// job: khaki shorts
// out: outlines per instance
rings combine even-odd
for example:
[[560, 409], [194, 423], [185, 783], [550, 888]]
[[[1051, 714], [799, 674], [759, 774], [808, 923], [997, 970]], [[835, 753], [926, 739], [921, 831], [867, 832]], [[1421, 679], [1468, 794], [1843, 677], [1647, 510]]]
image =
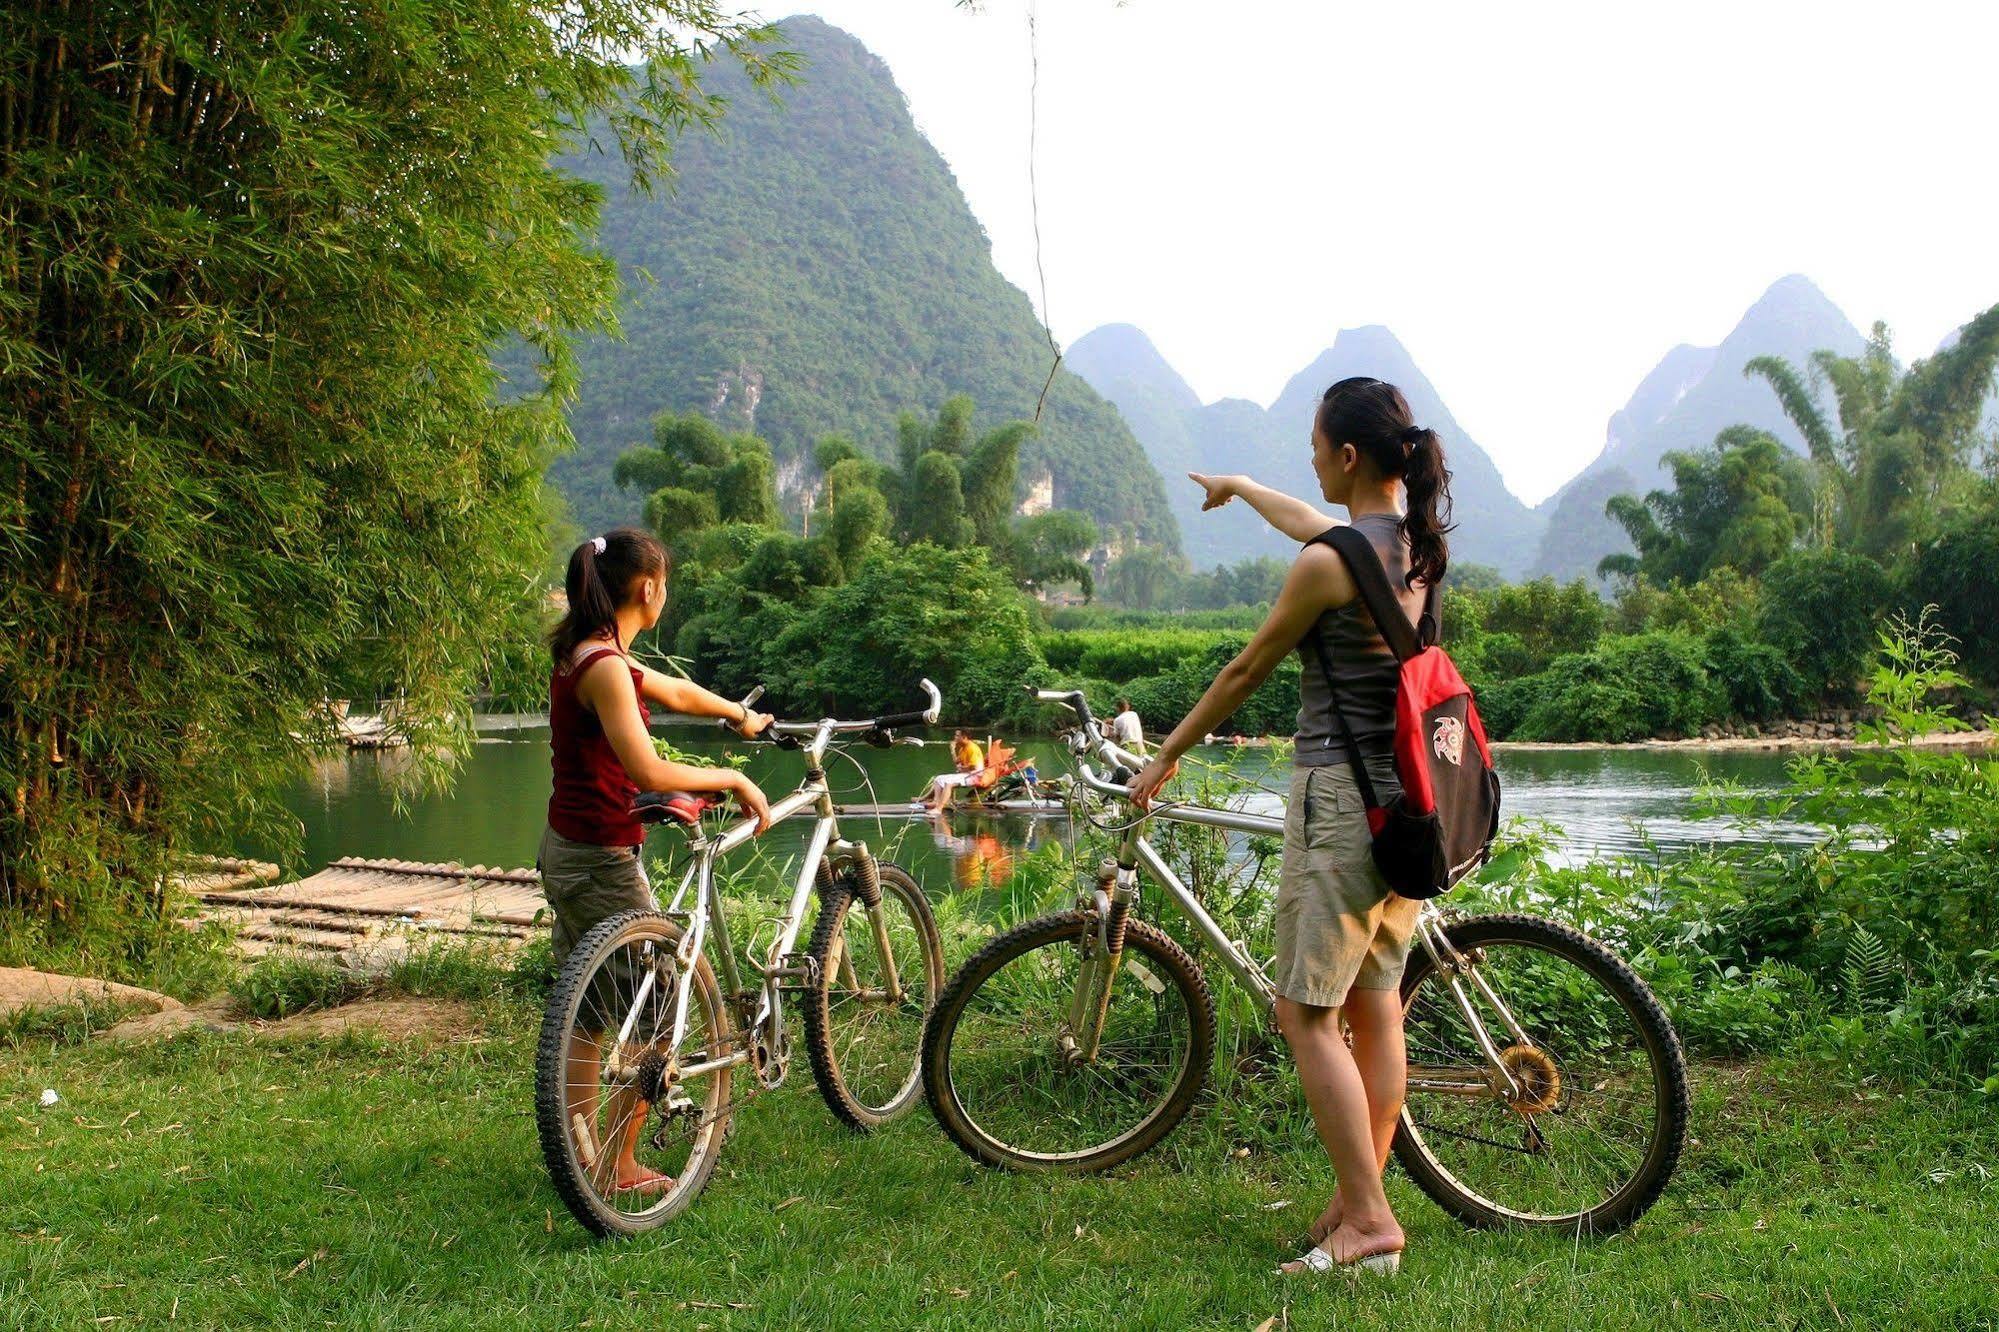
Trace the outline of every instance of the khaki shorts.
[[1339, 1007], [1352, 989], [1391, 990], [1399, 986], [1409, 952], [1419, 903], [1394, 895], [1373, 862], [1363, 800], [1347, 765], [1294, 767], [1285, 821], [1282, 868], [1275, 908], [1276, 954], [1272, 979], [1281, 997], [1312, 1006]]
[[545, 895], [551, 910], [554, 959], [559, 968], [585, 933], [601, 921], [626, 910], [651, 910], [656, 904], [637, 846], [604, 846], [573, 841], [545, 827], [537, 862]]

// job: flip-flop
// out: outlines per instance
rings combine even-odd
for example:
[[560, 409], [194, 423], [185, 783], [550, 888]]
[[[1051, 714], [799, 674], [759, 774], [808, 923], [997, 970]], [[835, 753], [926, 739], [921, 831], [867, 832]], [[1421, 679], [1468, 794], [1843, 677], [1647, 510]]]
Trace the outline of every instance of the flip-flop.
[[651, 1177], [635, 1181], [630, 1184], [619, 1184], [615, 1186], [617, 1192], [644, 1195], [650, 1194], [657, 1195], [671, 1191], [676, 1185], [676, 1181], [670, 1176], [655, 1174]]
[[1276, 1269], [1280, 1275], [1293, 1276], [1308, 1274], [1322, 1274], [1340, 1271], [1374, 1275], [1391, 1276], [1399, 1271], [1402, 1251], [1398, 1250], [1370, 1255], [1343, 1263], [1337, 1262], [1325, 1249], [1315, 1246], [1305, 1251], [1297, 1260], [1304, 1265], [1302, 1272], [1285, 1272], [1282, 1267]]

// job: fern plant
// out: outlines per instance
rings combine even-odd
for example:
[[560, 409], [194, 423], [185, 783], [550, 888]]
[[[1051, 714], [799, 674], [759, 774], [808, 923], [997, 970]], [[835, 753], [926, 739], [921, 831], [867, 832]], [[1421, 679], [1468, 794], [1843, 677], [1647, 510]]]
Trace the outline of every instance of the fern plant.
[[1844, 992], [1850, 1007], [1855, 1012], [1878, 1011], [1891, 1005], [1901, 995], [1902, 979], [1897, 961], [1885, 943], [1877, 936], [1863, 926], [1856, 926], [1847, 943], [1841, 972]]

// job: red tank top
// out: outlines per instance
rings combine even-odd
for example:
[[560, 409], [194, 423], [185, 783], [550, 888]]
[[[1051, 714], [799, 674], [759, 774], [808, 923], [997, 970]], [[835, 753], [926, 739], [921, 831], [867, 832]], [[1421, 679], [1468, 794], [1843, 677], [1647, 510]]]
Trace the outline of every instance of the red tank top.
[[[577, 698], [577, 685], [584, 671], [602, 657], [619, 653], [609, 646], [589, 652], [569, 667], [558, 666], [552, 671], [549, 691], [553, 786], [548, 809], [548, 825], [558, 834], [573, 841], [602, 846], [636, 846], [644, 841], [644, 828], [630, 810], [638, 791], [609, 743], [599, 719]], [[631, 669], [642, 724], [650, 721], [643, 699], [641, 672]]]

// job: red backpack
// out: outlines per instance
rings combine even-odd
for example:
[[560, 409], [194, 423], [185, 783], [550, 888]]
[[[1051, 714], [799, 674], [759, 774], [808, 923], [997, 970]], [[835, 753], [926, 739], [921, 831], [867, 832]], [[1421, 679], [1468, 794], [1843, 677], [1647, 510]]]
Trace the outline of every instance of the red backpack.
[[1427, 899], [1440, 895], [1488, 858], [1499, 820], [1500, 786], [1473, 696], [1452, 661], [1436, 643], [1438, 635], [1438, 588], [1430, 586], [1420, 621], [1413, 626], [1394, 593], [1374, 544], [1350, 526], [1338, 526], [1312, 539], [1335, 550], [1351, 570], [1361, 601], [1400, 663], [1395, 705], [1394, 762], [1402, 790], [1385, 806], [1378, 798], [1340, 703], [1337, 686], [1317, 628], [1310, 635], [1328, 688], [1332, 709], [1366, 810], [1374, 860], [1392, 888], [1404, 898]]

